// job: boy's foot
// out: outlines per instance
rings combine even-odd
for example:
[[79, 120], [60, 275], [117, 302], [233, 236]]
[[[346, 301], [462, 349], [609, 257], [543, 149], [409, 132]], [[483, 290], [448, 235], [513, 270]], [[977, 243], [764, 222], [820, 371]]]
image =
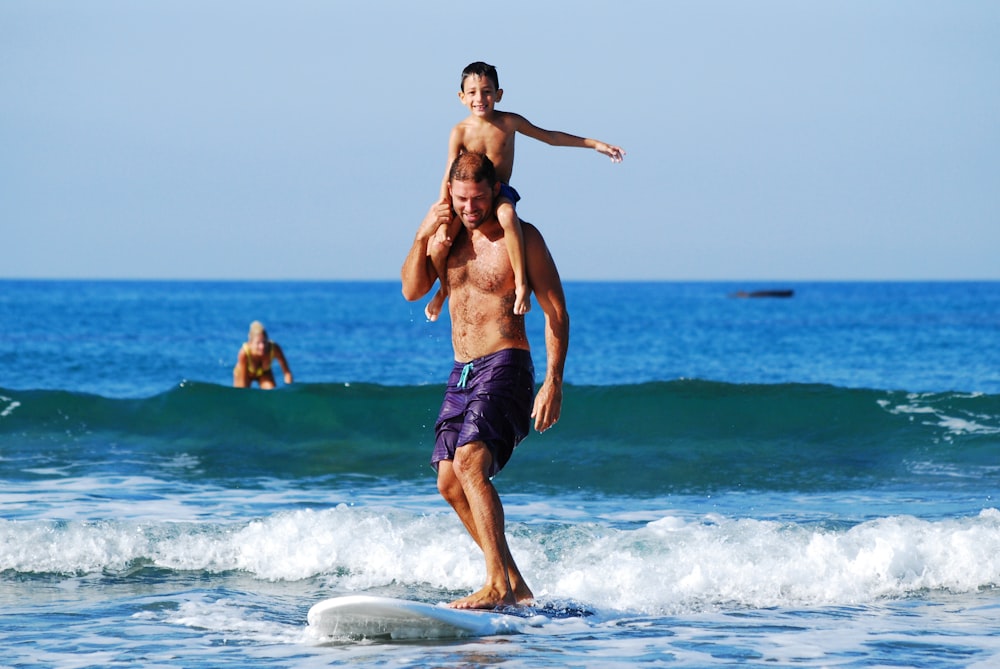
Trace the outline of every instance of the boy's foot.
[[519, 288], [515, 290], [515, 300], [513, 309], [513, 313], [517, 315], [523, 315], [529, 312], [531, 308], [530, 294], [530, 290], [526, 288]]
[[433, 322], [437, 320], [441, 312], [446, 296], [441, 290], [438, 290], [431, 300], [429, 301], [424, 310], [426, 318], [430, 321]]

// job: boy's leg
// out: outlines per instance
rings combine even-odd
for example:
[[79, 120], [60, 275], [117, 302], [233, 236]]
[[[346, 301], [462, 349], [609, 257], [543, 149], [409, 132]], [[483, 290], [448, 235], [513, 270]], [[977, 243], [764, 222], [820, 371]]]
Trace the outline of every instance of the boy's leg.
[[458, 231], [458, 227], [462, 222], [456, 217], [450, 225], [442, 223], [431, 242], [428, 251], [432, 262], [439, 279], [439, 289], [425, 307], [425, 316], [432, 322], [438, 319], [449, 292], [446, 279], [447, 261], [451, 243]]
[[513, 270], [515, 283], [515, 302], [513, 308], [513, 312], [518, 315], [526, 314], [531, 308], [530, 293], [525, 266], [525, 250], [522, 229], [513, 204], [509, 198], [499, 198], [497, 205], [496, 213], [499, 222], [505, 233], [504, 240]]

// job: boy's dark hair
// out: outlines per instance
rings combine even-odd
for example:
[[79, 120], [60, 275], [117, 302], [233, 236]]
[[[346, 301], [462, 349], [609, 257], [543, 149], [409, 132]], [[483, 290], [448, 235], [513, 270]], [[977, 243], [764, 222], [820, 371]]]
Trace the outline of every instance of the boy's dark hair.
[[484, 154], [471, 152], [467, 152], [459, 155], [453, 162], [449, 172], [449, 182], [456, 181], [469, 181], [477, 183], [485, 180], [492, 189], [497, 182], [497, 177], [495, 167], [491, 160]]
[[498, 73], [495, 67], [484, 62], [478, 61], [470, 64], [463, 70], [460, 89], [464, 91], [464, 81], [470, 76], [476, 75], [482, 77], [491, 79], [495, 88], [499, 89]]

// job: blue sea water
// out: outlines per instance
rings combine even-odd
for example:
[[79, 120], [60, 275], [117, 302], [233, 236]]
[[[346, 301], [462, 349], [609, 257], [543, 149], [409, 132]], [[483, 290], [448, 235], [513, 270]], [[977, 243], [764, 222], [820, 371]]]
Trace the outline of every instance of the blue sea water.
[[[405, 303], [395, 282], [265, 283], [0, 281], [0, 667], [99, 667], [540, 666], [995, 667], [1000, 657], [1000, 283], [566, 283], [572, 326], [563, 418], [554, 430], [527, 438], [495, 483], [505, 503], [511, 548], [540, 601], [585, 606], [593, 617], [554, 621], [516, 636], [425, 642], [381, 642], [320, 637], [305, 623], [308, 607], [329, 596], [365, 592], [442, 602], [480, 586], [482, 557], [436, 492], [429, 460], [432, 426], [451, 359], [448, 322], [426, 323], [420, 303]], [[251, 319], [262, 319], [288, 356], [297, 382], [273, 392], [230, 388], [232, 365]], [[541, 313], [528, 316], [537, 369], [544, 369]], [[793, 288], [793, 298], [737, 299], [737, 290]]]

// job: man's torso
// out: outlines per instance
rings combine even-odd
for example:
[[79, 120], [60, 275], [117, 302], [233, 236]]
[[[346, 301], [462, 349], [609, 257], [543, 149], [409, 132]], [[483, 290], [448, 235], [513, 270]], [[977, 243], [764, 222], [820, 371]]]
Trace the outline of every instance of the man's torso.
[[463, 228], [456, 239], [448, 258], [448, 273], [450, 309], [452, 324], [452, 336], [456, 359], [464, 362], [507, 348], [529, 349], [524, 326], [524, 317], [513, 314], [514, 292], [513, 274], [501, 227], [494, 221], [472, 232]]

